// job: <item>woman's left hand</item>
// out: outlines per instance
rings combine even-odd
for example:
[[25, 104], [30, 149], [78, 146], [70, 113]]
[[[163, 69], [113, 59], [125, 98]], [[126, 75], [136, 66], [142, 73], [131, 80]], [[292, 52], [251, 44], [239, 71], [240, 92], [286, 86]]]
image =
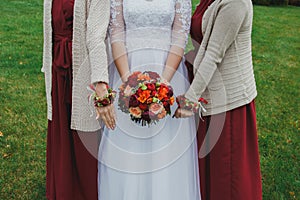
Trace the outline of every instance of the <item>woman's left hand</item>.
[[[111, 104], [110, 105], [103, 107], [97, 107], [96, 110], [97, 115], [96, 118], [97, 120], [100, 119], [103, 121], [107, 128], [112, 129], [112, 130], [115, 128], [116, 124], [116, 116], [114, 106], [115, 105]], [[107, 85], [106, 83], [98, 82], [95, 89], [96, 94], [100, 97], [104, 97], [107, 93], [108, 95]]]
[[176, 108], [178, 109], [176, 110], [174, 115], [173, 116], [173, 117], [178, 118], [187, 118], [195, 115], [194, 114], [192, 111], [191, 111], [184, 109], [180, 108]]

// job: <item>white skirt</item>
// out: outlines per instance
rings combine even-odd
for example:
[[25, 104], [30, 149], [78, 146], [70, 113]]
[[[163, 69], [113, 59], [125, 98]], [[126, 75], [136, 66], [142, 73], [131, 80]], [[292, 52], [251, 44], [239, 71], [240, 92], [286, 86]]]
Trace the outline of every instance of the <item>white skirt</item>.
[[[98, 184], [99, 200], [200, 200], [200, 188], [198, 168], [198, 157], [196, 139], [196, 128], [194, 118], [180, 119], [172, 118], [168, 115], [157, 123], [149, 126], [142, 126], [130, 120], [130, 116], [121, 112], [118, 108], [117, 96], [115, 103], [117, 117], [117, 122], [115, 130], [109, 130], [105, 128], [103, 134], [99, 149], [98, 161]], [[168, 52], [155, 49], [143, 49], [128, 53], [128, 58], [131, 72], [136, 71], [152, 71], [162, 73]], [[182, 61], [179, 67], [171, 82], [175, 96], [185, 93], [189, 85], [187, 71]], [[117, 91], [122, 82], [114, 64], [111, 64], [109, 69], [111, 86]], [[171, 109], [173, 115], [177, 107], [176, 102]]]

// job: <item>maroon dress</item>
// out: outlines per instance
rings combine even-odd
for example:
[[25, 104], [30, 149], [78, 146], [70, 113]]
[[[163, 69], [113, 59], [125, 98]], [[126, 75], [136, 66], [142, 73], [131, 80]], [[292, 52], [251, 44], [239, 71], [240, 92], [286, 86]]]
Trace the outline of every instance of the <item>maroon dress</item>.
[[[258, 145], [255, 104], [253, 100], [251, 103], [226, 112], [225, 123], [219, 139], [210, 153], [205, 157], [199, 160], [200, 180], [202, 200], [258, 200], [262, 199], [262, 189]], [[194, 41], [193, 43], [196, 50], [196, 52], [202, 40], [202, 32], [201, 28], [203, 15], [208, 6], [214, 1], [212, 0], [203, 0], [193, 14], [191, 26], [191, 36]], [[200, 120], [197, 136], [199, 151], [203, 142], [210, 124], [211, 116], [203, 117], [203, 121]], [[209, 134], [214, 135], [214, 132], [218, 132], [212, 127]], [[221, 113], [212, 117], [221, 117], [222, 119]]]
[[[46, 190], [46, 198], [52, 200], [97, 200], [97, 159], [92, 156], [83, 144], [77, 132], [70, 129], [72, 78], [72, 40], [73, 18], [73, 12], [74, 0], [53, 0], [52, 9], [53, 46], [52, 75], [52, 102], [53, 112], [52, 121], [48, 120], [47, 151]], [[97, 133], [86, 133], [88, 138], [96, 141]]]

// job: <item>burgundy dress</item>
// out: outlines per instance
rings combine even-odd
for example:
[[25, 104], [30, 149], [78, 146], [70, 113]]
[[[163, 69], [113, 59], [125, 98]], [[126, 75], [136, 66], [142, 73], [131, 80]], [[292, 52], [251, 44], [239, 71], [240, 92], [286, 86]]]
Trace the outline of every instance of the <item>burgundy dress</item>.
[[[255, 104], [253, 100], [251, 103], [226, 112], [225, 123], [220, 138], [210, 153], [205, 157], [199, 160], [200, 180], [202, 200], [258, 200], [262, 199], [262, 189], [259, 158]], [[193, 14], [191, 26], [191, 36], [194, 41], [196, 52], [202, 40], [202, 32], [201, 28], [202, 22], [202, 17], [207, 7], [214, 0], [203, 0]], [[203, 118], [203, 122], [200, 119], [197, 137], [199, 150], [203, 142], [210, 124], [211, 115]], [[214, 128], [212, 128], [210, 134], [214, 134]], [[213, 117], [222, 117], [220, 114]]]
[[[52, 121], [48, 120], [47, 151], [46, 189], [47, 199], [54, 200], [97, 200], [97, 159], [92, 156], [82, 143], [78, 133], [70, 129], [72, 78], [72, 39], [73, 17], [73, 12], [74, 0], [53, 0], [52, 9], [53, 46], [52, 75], [52, 102], [53, 112]], [[87, 133], [89, 138], [96, 141], [97, 133]]]

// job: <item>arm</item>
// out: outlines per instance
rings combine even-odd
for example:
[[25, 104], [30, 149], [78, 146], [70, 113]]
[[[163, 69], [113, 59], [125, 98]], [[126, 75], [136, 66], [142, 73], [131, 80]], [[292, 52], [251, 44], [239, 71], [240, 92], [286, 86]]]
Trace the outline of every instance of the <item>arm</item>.
[[123, 17], [123, 0], [113, 0], [111, 4], [111, 11], [110, 22], [109, 31], [111, 39], [112, 53], [114, 60], [114, 62], [118, 71], [123, 82], [126, 81], [129, 74], [129, 70], [128, 59], [125, 44], [125, 23]]
[[243, 2], [239, 1], [233, 1], [226, 4], [221, 7], [217, 14], [207, 46], [204, 57], [199, 66], [193, 66], [198, 68], [193, 81], [188, 91], [186, 92], [185, 97], [192, 101], [197, 102], [199, 97], [201, 97], [217, 68], [217, 64], [221, 63], [226, 51], [236, 38], [238, 33], [247, 14], [246, 6]]
[[[91, 83], [96, 85], [96, 92], [98, 96], [102, 97], [108, 93], [106, 86], [108, 82], [108, 68], [106, 48], [105, 41], [109, 21], [110, 13], [110, 0], [91, 0], [89, 7], [87, 21], [87, 31], [86, 38], [90, 64], [91, 70]], [[96, 108], [97, 115], [97, 119], [100, 118], [105, 124], [109, 129], [114, 129], [115, 125], [115, 117], [114, 108], [112, 104], [108, 106]]]
[[88, 12], [87, 21], [87, 29], [86, 38], [89, 57], [91, 70], [91, 83], [95, 83], [102, 82], [108, 83], [108, 68], [106, 48], [105, 41], [109, 20], [110, 10], [110, 0], [91, 0]]
[[188, 40], [188, 36], [190, 27], [191, 13], [191, 4], [190, 0], [176, 0], [175, 7], [175, 16], [173, 25], [172, 30], [172, 41], [169, 53], [165, 64], [165, 68], [162, 75], [165, 80], [169, 81], [171, 80], [179, 65], [182, 59], [183, 54], [184, 56], [184, 51], [186, 44]]

